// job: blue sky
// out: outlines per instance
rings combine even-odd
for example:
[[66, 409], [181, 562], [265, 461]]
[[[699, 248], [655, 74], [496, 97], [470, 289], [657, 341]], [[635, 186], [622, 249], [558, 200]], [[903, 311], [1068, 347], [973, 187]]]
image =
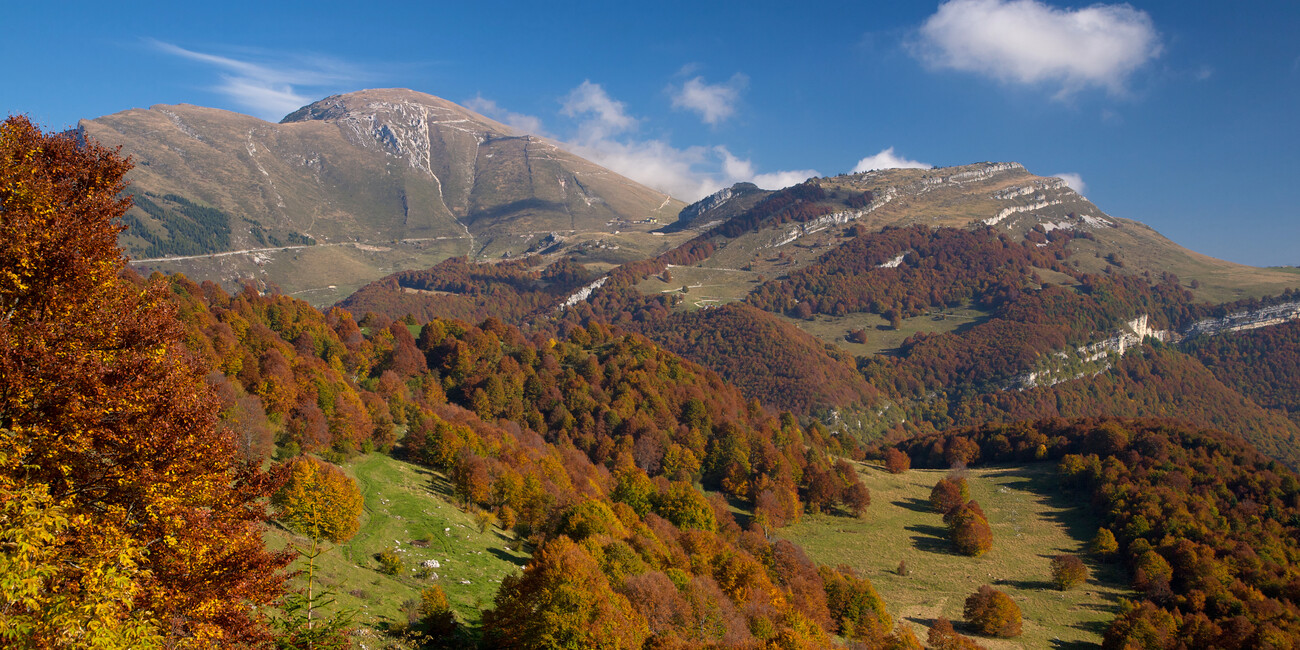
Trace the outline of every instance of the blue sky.
[[1236, 3], [1191, 0], [1098, 5], [1032, 0], [801, 3], [777, 2], [544, 3], [442, 2], [295, 3], [226, 1], [221, 3], [27, 2], [7, 5], [0, 52], [9, 63], [0, 90], [0, 107], [54, 128], [135, 107], [182, 103], [214, 106], [276, 120], [295, 107], [334, 93], [373, 87], [407, 87], [465, 104], [508, 123], [564, 141], [584, 155], [689, 201], [711, 188], [743, 179], [772, 187], [812, 173], [830, 175], [872, 166], [1014, 160], [1043, 175], [1067, 174], [1103, 211], [1148, 223], [1184, 246], [1218, 257], [1255, 265], [1300, 264], [1300, 3], [1276, 0]]

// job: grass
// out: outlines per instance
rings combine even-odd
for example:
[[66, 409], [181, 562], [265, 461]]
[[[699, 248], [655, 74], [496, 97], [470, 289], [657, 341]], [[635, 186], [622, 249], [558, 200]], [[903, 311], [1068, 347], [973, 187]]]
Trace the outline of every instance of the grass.
[[[758, 283], [759, 274], [743, 270], [689, 266], [670, 266], [671, 281], [665, 282], [658, 275], [649, 277], [636, 286], [644, 294], [653, 295], [662, 293], [671, 294], [681, 294], [683, 298], [681, 309], [690, 310], [725, 304], [743, 299]], [[682, 294], [682, 287], [687, 287], [688, 291]]]
[[[864, 312], [841, 317], [817, 315], [811, 320], [797, 319], [782, 315], [779, 316], [804, 331], [825, 342], [830, 343], [856, 356], [868, 356], [896, 351], [905, 339], [919, 332], [940, 333], [950, 332], [974, 325], [988, 318], [989, 314], [982, 310], [967, 306], [958, 308], [937, 310], [915, 317], [902, 319], [899, 329], [890, 328], [888, 321], [878, 315]], [[867, 342], [863, 344], [849, 342], [845, 338], [850, 331], [855, 329], [864, 329], [867, 333]]]
[[[401, 605], [408, 600], [418, 599], [421, 589], [433, 584], [441, 585], [461, 619], [477, 625], [483, 609], [489, 608], [502, 578], [520, 569], [530, 559], [527, 554], [506, 549], [507, 535], [495, 528], [480, 534], [471, 515], [460, 510], [447, 498], [446, 480], [431, 470], [375, 453], [360, 457], [344, 469], [356, 479], [366, 501], [360, 530], [350, 541], [329, 550], [318, 559], [317, 574], [321, 583], [335, 590], [338, 606], [356, 611], [358, 624], [379, 627], [407, 620]], [[405, 563], [405, 571], [394, 577], [379, 572], [375, 554], [396, 549]], [[278, 549], [291, 543], [303, 548], [310, 544], [307, 540], [277, 528], [268, 534], [268, 545]], [[434, 570], [440, 579], [419, 579], [413, 570], [428, 559], [435, 559], [442, 565]], [[431, 538], [427, 548], [411, 544], [427, 535]], [[291, 568], [304, 568], [299, 560]], [[296, 578], [295, 587], [306, 583]]]
[[[950, 547], [941, 516], [928, 508], [929, 491], [947, 471], [913, 470], [895, 476], [872, 464], [858, 467], [872, 495], [872, 504], [862, 519], [825, 515], [808, 516], [779, 534], [803, 546], [815, 561], [832, 565], [847, 564], [872, 580], [897, 622], [908, 622], [922, 638], [935, 617], [944, 616], [960, 627], [965, 598], [986, 583], [1009, 594], [1021, 608], [1024, 620], [1022, 636], [1008, 640], [978, 638], [988, 648], [1069, 648], [1097, 646], [1122, 597], [1134, 597], [1127, 591], [1121, 566], [1088, 562], [1091, 577], [1087, 584], [1067, 592], [1056, 591], [1050, 584], [1050, 559], [1060, 553], [1081, 553], [1097, 529], [1097, 522], [1057, 488], [1052, 464], [1039, 463], [1026, 466], [986, 468], [966, 471], [972, 494], [987, 514], [994, 534], [994, 550], [978, 558], [957, 555]], [[895, 574], [900, 561], [906, 562], [911, 574], [905, 577]]]

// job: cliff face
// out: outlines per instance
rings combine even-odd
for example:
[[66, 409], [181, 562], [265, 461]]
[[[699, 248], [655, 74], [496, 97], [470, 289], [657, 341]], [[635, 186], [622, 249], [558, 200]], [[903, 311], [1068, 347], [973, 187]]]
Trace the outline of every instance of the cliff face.
[[1142, 314], [1126, 324], [1126, 328], [1105, 339], [1079, 347], [1072, 351], [1059, 352], [1043, 362], [1039, 369], [1017, 378], [1010, 383], [1009, 388], [1022, 389], [1049, 386], [1102, 372], [1110, 368], [1112, 359], [1122, 357], [1131, 350], [1140, 346], [1147, 336], [1163, 342], [1173, 343], [1200, 336], [1211, 336], [1278, 325], [1294, 320], [1300, 320], [1300, 301], [1296, 301], [1232, 313], [1220, 318], [1203, 319], [1178, 332], [1150, 327], [1148, 315]]
[[1293, 320], [1300, 319], [1300, 301], [1296, 301], [1230, 314], [1221, 318], [1204, 319], [1195, 323], [1182, 333], [1185, 338], [1203, 335], [1210, 336], [1227, 332], [1247, 330], [1281, 324]]

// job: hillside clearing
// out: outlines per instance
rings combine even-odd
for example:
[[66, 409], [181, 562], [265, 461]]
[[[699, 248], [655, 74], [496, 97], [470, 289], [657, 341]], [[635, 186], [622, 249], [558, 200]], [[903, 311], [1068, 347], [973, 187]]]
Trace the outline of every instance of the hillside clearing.
[[[506, 548], [508, 537], [496, 528], [480, 534], [471, 515], [459, 510], [438, 489], [445, 481], [431, 470], [375, 453], [360, 457], [344, 469], [357, 480], [365, 500], [360, 531], [347, 543], [328, 550], [318, 560], [317, 573], [319, 582], [335, 590], [338, 606], [355, 610], [357, 624], [373, 626], [406, 620], [401, 604], [419, 597], [421, 589], [432, 584], [441, 585], [461, 619], [476, 625], [483, 609], [489, 608], [502, 578], [520, 569], [530, 556]], [[396, 549], [406, 568], [397, 577], [381, 574], [374, 555]], [[268, 547], [281, 548], [289, 542], [301, 547], [310, 543], [279, 528], [268, 533]], [[425, 560], [436, 560], [438, 580], [416, 578], [414, 571]], [[295, 561], [293, 569], [305, 568], [304, 561]], [[427, 546], [412, 543], [427, 537]], [[298, 578], [293, 585], [302, 587], [306, 582]]]
[[[1085, 585], [1067, 592], [1056, 591], [1050, 584], [1050, 560], [1055, 554], [1081, 553], [1096, 530], [1097, 522], [1057, 488], [1053, 464], [1040, 463], [1027, 466], [983, 468], [965, 471], [973, 497], [985, 510], [994, 534], [994, 550], [977, 559], [958, 555], [949, 546], [941, 516], [929, 510], [928, 499], [931, 487], [949, 472], [942, 470], [913, 470], [893, 476], [876, 465], [859, 465], [859, 471], [872, 496], [872, 504], [862, 520], [830, 515], [805, 516], [799, 524], [779, 531], [780, 535], [804, 546], [814, 561], [832, 565], [847, 564], [871, 579], [897, 621], [909, 623], [920, 636], [938, 615], [960, 624], [965, 598], [985, 583], [1007, 592], [1023, 610], [1024, 635], [1011, 640], [978, 639], [988, 648], [1064, 648], [1097, 646], [1122, 597], [1133, 597], [1126, 587], [1122, 567], [1087, 561], [1092, 576]], [[904, 577], [895, 573], [900, 561], [906, 562], [910, 575]]]

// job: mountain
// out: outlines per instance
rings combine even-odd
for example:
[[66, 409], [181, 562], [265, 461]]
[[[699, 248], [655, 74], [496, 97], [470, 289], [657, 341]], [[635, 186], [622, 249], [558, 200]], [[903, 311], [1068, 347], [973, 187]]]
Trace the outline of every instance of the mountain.
[[1077, 268], [1090, 272], [1113, 272], [1138, 275], [1172, 273], [1189, 283], [1200, 297], [1217, 302], [1281, 291], [1300, 282], [1300, 274], [1293, 269], [1262, 269], [1223, 261], [1183, 248], [1141, 222], [1110, 215], [1068, 186], [1061, 178], [1037, 176], [1016, 162], [988, 162], [934, 169], [888, 169], [809, 180], [804, 196], [791, 198], [815, 210], [816, 216], [773, 216], [786, 206], [773, 204], [782, 193], [765, 191], [739, 193], [747, 209], [736, 211], [737, 199], [726, 200], [718, 193], [684, 209], [680, 223], [715, 241], [725, 236], [728, 251], [703, 266], [738, 268], [748, 266], [755, 273], [770, 276], [801, 267], [842, 242], [843, 226], [861, 225], [868, 230], [915, 225], [971, 229], [986, 226], [1021, 239], [1031, 231], [1075, 230], [1087, 234], [1070, 242]]
[[519, 254], [545, 240], [598, 252], [592, 258], [617, 263], [656, 252], [665, 239], [628, 236], [673, 220], [682, 203], [565, 151], [554, 142], [521, 133], [446, 100], [408, 90], [383, 88], [329, 97], [297, 110], [277, 124], [223, 110], [184, 105], [134, 109], [80, 123], [80, 134], [121, 149], [137, 164], [130, 177], [137, 206], [127, 214], [121, 244], [140, 268], [173, 271], [232, 284], [239, 278], [252, 277], [270, 281], [319, 305], [334, 302], [365, 282], [403, 268], [424, 268], [452, 255], [492, 259]]

